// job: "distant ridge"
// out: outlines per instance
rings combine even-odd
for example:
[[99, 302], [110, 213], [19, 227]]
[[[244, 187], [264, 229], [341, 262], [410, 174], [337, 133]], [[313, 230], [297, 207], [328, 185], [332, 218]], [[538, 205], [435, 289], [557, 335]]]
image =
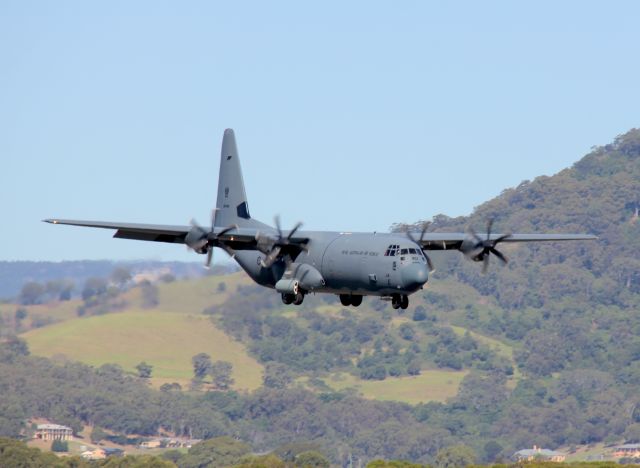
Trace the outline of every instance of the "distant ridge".
[[[25, 283], [31, 281], [43, 283], [57, 279], [68, 279], [73, 281], [76, 285], [74, 293], [78, 293], [86, 279], [90, 277], [108, 277], [114, 269], [121, 266], [129, 268], [133, 274], [146, 270], [169, 269], [175, 277], [198, 277], [207, 273], [200, 262], [154, 261], [137, 260], [131, 261], [85, 260], [55, 262], [43, 261], [0, 261], [0, 299], [12, 299], [18, 294]], [[216, 267], [216, 273], [223, 273], [227, 271], [236, 271], [232, 265], [225, 265]]]

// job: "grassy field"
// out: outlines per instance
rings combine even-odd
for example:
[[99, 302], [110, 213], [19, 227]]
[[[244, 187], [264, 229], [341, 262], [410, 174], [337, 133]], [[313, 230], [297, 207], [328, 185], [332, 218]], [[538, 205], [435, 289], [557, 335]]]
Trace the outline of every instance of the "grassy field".
[[[235, 293], [237, 286], [251, 284], [251, 281], [243, 271], [229, 275], [204, 277], [196, 279], [177, 281], [159, 286], [159, 306], [157, 310], [176, 313], [200, 314], [205, 308], [221, 304], [228, 299], [229, 295]], [[220, 283], [224, 283], [224, 287], [220, 287]]]
[[438, 401], [443, 402], [447, 399], [456, 395], [460, 383], [467, 373], [466, 371], [423, 370], [420, 376], [388, 377], [384, 381], [368, 380], [363, 380], [346, 373], [335, 374], [331, 377], [324, 380], [326, 384], [336, 390], [340, 390], [348, 388], [355, 388], [364, 397], [369, 399], [402, 401], [412, 404], [431, 401]]
[[612, 456], [613, 451], [611, 447], [607, 447], [603, 442], [591, 445], [578, 445], [573, 452], [570, 447], [562, 447], [556, 450], [567, 454], [566, 460], [567, 462], [588, 461], [615, 460]]
[[183, 314], [169, 314], [156, 309], [149, 311], [130, 309], [124, 312], [71, 320], [27, 332], [23, 336], [27, 341], [33, 354], [50, 357], [60, 355], [93, 365], [116, 363], [129, 371], [134, 371], [135, 365], [144, 360], [153, 366], [153, 380], [156, 385], [166, 382], [187, 383], [192, 376], [191, 356], [203, 352], [210, 354], [213, 360], [224, 360], [233, 363], [234, 388], [253, 390], [261, 385], [262, 366], [249, 356], [243, 346], [215, 327], [207, 317], [199, 315]]
[[[242, 272], [222, 276], [211, 276], [186, 280], [179, 280], [169, 283], [158, 283], [159, 299], [160, 304], [157, 310], [165, 312], [191, 314], [200, 314], [206, 307], [218, 305], [227, 300], [230, 294], [235, 293], [237, 286], [243, 284], [251, 284], [250, 279]], [[33, 317], [47, 317], [57, 321], [63, 321], [77, 318], [77, 309], [84, 303], [79, 298], [68, 301], [56, 301], [45, 304], [24, 306], [28, 313], [27, 317], [24, 321], [25, 326], [29, 326]], [[133, 288], [119, 295], [118, 299], [126, 302], [128, 308], [140, 308], [142, 303], [140, 288]], [[11, 304], [1, 304], [0, 311], [9, 321], [18, 306]], [[220, 283], [224, 283], [224, 287], [220, 287]]]

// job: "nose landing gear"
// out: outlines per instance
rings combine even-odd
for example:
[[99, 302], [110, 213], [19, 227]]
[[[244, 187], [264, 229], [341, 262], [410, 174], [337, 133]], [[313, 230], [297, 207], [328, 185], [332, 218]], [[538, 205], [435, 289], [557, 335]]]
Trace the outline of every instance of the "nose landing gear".
[[409, 299], [407, 295], [394, 294], [393, 296], [392, 294], [392, 306], [395, 310], [400, 308], [404, 310], [408, 308], [409, 303]]

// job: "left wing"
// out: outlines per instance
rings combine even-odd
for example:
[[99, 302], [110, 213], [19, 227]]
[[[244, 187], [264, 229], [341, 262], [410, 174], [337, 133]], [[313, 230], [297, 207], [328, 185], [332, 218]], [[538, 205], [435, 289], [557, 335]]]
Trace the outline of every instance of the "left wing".
[[[418, 242], [424, 250], [448, 250], [455, 249], [460, 250], [464, 243], [468, 242], [472, 243], [475, 242], [473, 234], [465, 233], [425, 233]], [[482, 239], [492, 242], [498, 241], [501, 242], [533, 242], [556, 241], [593, 240], [598, 240], [597, 236], [585, 234], [500, 234], [496, 233]]]
[[[487, 270], [490, 256], [494, 255], [504, 263], [509, 261], [496, 247], [501, 242], [532, 242], [553, 241], [596, 240], [597, 236], [582, 234], [493, 234], [491, 230], [493, 221], [489, 220], [487, 224], [487, 232], [485, 236], [481, 237], [471, 229], [466, 233], [426, 233], [428, 224], [424, 225], [419, 239], [415, 238], [411, 233], [407, 232], [408, 237], [419, 245], [422, 250], [459, 250], [468, 258], [477, 262], [483, 262], [483, 273]], [[435, 269], [429, 256], [424, 254], [431, 271]]]

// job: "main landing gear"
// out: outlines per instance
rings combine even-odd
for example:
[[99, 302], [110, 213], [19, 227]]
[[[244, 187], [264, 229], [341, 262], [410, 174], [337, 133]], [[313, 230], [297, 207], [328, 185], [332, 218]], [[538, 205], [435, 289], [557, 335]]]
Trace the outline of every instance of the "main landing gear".
[[356, 307], [360, 306], [364, 297], [361, 295], [343, 294], [340, 294], [339, 296], [341, 304], [344, 306], [348, 306], [350, 305]]
[[407, 309], [409, 304], [409, 299], [407, 295], [393, 294], [392, 297], [392, 305], [393, 309]]
[[298, 293], [292, 294], [284, 293], [281, 295], [282, 301], [284, 304], [289, 305], [289, 304], [300, 305], [303, 303], [304, 299], [304, 294], [300, 291], [296, 292]]

